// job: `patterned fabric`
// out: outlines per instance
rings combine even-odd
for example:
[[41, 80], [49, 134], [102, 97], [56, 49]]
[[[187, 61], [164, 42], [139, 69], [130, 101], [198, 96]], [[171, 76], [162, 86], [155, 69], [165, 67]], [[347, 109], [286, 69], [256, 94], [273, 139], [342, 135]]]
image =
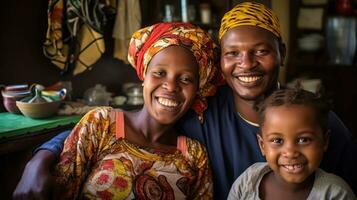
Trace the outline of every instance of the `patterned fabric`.
[[146, 147], [142, 147], [129, 142], [125, 138], [117, 139], [115, 131], [116, 123], [115, 110], [109, 107], [102, 107], [91, 111], [83, 117], [73, 130], [65, 142], [64, 148], [61, 154], [59, 163], [55, 169], [56, 182], [65, 188], [60, 199], [212, 199], [212, 177], [205, 148], [200, 143], [195, 140], [187, 138], [185, 142], [187, 150], [185, 156], [181, 151], [177, 150], [173, 152], [164, 152], [159, 149], [151, 149]]
[[87, 0], [49, 0], [48, 13], [48, 27], [46, 36], [46, 40], [43, 45], [44, 55], [50, 59], [51, 59], [52, 63], [61, 69], [63, 73], [68, 73], [72, 72], [75, 75], [86, 70], [100, 58], [105, 49], [104, 44], [104, 40], [102, 34], [104, 23], [106, 19], [103, 10], [104, 5], [98, 0], [91, 1]]
[[280, 39], [281, 35], [280, 26], [278, 18], [272, 10], [264, 5], [256, 2], [244, 2], [239, 4], [229, 11], [224, 15], [221, 21], [221, 26], [219, 32], [219, 40], [221, 40], [223, 36], [229, 29], [240, 26], [248, 25], [253, 26], [257, 26], [267, 30], [271, 32]]
[[209, 34], [198, 27], [188, 23], [179, 23], [160, 23], [141, 29], [134, 33], [130, 42], [129, 47], [128, 59], [132, 66], [136, 69], [138, 77], [142, 80], [145, 78], [145, 74], [149, 63], [153, 56], [160, 51], [169, 46], [174, 45], [182, 46], [190, 50], [196, 58], [199, 68], [199, 85], [198, 94], [194, 103], [193, 108], [199, 116], [200, 120], [203, 121], [203, 112], [207, 107], [207, 102], [206, 97], [214, 95], [219, 85], [222, 85], [224, 81], [219, 70], [219, 58], [217, 46], [214, 43]]
[[118, 13], [116, 16], [112, 36], [115, 40], [114, 39], [114, 44], [113, 55], [114, 57], [123, 61], [127, 64], [129, 64], [127, 58], [128, 52], [128, 48], [131, 37], [134, 32], [141, 28], [141, 24], [142, 18], [140, 8], [140, 0], [118, 0], [117, 12]]

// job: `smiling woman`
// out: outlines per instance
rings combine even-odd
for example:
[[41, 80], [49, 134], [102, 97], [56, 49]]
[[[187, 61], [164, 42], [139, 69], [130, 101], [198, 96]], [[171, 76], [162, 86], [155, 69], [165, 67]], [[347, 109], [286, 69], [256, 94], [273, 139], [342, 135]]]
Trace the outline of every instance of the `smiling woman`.
[[144, 101], [148, 101], [147, 108], [152, 117], [164, 124], [174, 123], [178, 119], [187, 111], [194, 100], [198, 86], [198, 68], [196, 60], [190, 51], [182, 47], [176, 46], [171, 46], [156, 54], [150, 62], [144, 81]]
[[197, 141], [180, 135], [175, 127], [175, 122], [185, 114], [192, 105], [194, 110], [201, 116], [206, 107], [206, 97], [214, 94], [217, 87], [223, 81], [216, 65], [217, 57], [216, 47], [206, 32], [190, 24], [184, 23], [161, 23], [140, 30], [133, 34], [129, 50], [129, 61], [136, 70], [139, 77], [143, 82], [144, 105], [141, 110], [133, 112], [120, 111], [109, 107], [101, 107], [87, 113], [76, 126], [66, 140], [60, 161], [55, 170], [56, 179], [66, 199], [81, 198], [103, 198], [110, 197], [116, 199], [154, 199], [164, 196], [168, 198], [189, 199], [209, 199], [213, 198], [212, 177], [206, 152], [204, 146]]

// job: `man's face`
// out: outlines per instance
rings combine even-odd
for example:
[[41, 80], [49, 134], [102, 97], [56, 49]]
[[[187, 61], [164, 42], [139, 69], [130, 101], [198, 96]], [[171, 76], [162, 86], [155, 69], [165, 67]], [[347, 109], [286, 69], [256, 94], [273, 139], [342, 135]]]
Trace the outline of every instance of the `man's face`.
[[238, 26], [240, 27], [233, 28], [226, 32], [221, 41], [221, 68], [227, 82], [233, 90], [236, 98], [250, 101], [255, 100], [261, 95], [267, 92], [269, 92], [276, 87], [279, 72], [279, 68], [285, 56], [285, 48], [279, 48], [279, 43], [277, 38], [273, 34], [266, 30], [258, 27], [250, 26]]

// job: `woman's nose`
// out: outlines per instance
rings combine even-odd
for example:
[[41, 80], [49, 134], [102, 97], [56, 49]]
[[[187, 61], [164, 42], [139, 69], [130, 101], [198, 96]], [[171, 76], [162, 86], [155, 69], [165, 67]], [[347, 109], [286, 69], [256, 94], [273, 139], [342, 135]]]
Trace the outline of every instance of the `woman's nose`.
[[170, 92], [174, 92], [178, 91], [179, 87], [179, 85], [175, 79], [167, 79], [163, 84], [163, 86], [166, 90]]

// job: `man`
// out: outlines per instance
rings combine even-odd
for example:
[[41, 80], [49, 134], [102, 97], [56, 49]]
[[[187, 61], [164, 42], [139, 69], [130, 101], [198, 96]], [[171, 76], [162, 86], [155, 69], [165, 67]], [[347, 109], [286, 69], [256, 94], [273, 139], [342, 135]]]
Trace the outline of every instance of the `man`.
[[[222, 20], [219, 36], [221, 47], [221, 68], [227, 82], [228, 86], [222, 86], [214, 97], [208, 100], [208, 108], [205, 113], [203, 123], [201, 123], [194, 112], [189, 112], [181, 121], [179, 125], [183, 132], [205, 144], [210, 158], [214, 177], [214, 185], [215, 199], [226, 199], [230, 188], [233, 182], [247, 167], [256, 162], [265, 160], [260, 152], [256, 137], [259, 128], [257, 124], [258, 118], [254, 106], [256, 100], [267, 95], [279, 87], [278, 81], [279, 67], [283, 64], [286, 51], [285, 46], [282, 41], [278, 19], [270, 9], [259, 3], [245, 2], [238, 5], [230, 11], [226, 13]], [[352, 136], [335, 114], [331, 112], [329, 118], [329, 127], [331, 131], [331, 135], [329, 147], [324, 157], [321, 168], [329, 172], [335, 173], [343, 178], [348, 182], [355, 192], [357, 191], [357, 175], [354, 171], [357, 167], [355, 156], [357, 152], [357, 145], [352, 140]], [[23, 176], [13, 196], [27, 195], [30, 193], [41, 194], [49, 181], [49, 170], [56, 160], [54, 154], [46, 150], [40, 150], [27, 165]], [[59, 153], [62, 146], [55, 142], [48, 144], [55, 147], [44, 146], [40, 149], [47, 149]], [[38, 186], [32, 183], [37, 179]], [[67, 137], [64, 133], [61, 137]]]

